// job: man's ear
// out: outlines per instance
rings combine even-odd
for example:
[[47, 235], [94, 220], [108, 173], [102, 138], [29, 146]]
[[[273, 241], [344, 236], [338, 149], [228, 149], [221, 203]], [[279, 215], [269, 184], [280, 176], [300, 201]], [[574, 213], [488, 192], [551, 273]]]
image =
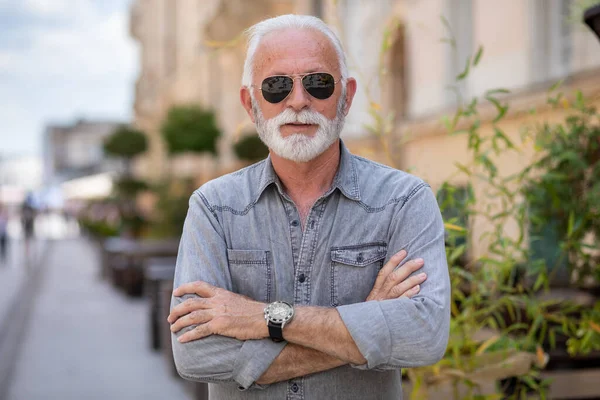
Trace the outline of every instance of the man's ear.
[[254, 114], [252, 111], [252, 104], [250, 92], [251, 88], [246, 87], [242, 86], [240, 90], [240, 100], [242, 105], [246, 111], [250, 118], [253, 123], [255, 123]]
[[353, 99], [356, 93], [357, 87], [357, 83], [355, 79], [351, 77], [350, 76], [347, 80], [346, 85], [346, 96], [344, 112], [346, 116], [348, 114], [353, 101]]

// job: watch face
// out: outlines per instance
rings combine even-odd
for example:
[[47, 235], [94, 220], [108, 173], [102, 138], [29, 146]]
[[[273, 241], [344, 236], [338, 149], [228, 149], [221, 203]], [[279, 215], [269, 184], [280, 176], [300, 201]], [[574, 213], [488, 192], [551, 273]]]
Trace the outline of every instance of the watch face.
[[293, 316], [293, 310], [292, 306], [284, 302], [274, 302], [267, 307], [265, 311], [265, 317], [271, 321], [278, 323], [282, 322], [287, 321]]

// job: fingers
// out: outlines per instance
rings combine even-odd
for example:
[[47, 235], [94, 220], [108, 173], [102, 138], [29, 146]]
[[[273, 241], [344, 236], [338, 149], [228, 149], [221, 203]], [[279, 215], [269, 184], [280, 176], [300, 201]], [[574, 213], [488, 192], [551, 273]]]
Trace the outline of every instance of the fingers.
[[171, 332], [179, 332], [180, 330], [189, 326], [195, 325], [204, 324], [208, 322], [212, 319], [212, 313], [207, 310], [197, 310], [177, 319], [170, 327]]
[[[408, 295], [404, 297], [411, 297], [417, 294], [420, 289], [420, 284], [426, 280], [426, 273], [422, 273], [410, 277], [404, 280], [396, 285], [390, 289], [389, 294], [387, 298], [397, 298], [406, 294]], [[410, 292], [419, 287], [416, 289], [417, 293]]]
[[211, 329], [210, 323], [206, 323], [197, 326], [197, 327], [181, 335], [177, 340], [181, 343], [185, 343], [203, 338], [212, 335], [213, 333]]
[[410, 289], [400, 296], [400, 297], [411, 298], [417, 295], [420, 291], [420, 285], [416, 285], [416, 286]]
[[[412, 274], [419, 269], [423, 267], [424, 263], [424, 259], [418, 258], [420, 259], [411, 260], [407, 262], [403, 265], [388, 275], [386, 280], [383, 285], [382, 292], [387, 293], [394, 287], [401, 282], [405, 280]], [[404, 288], [407, 289], [411, 288], [414, 284]]]
[[387, 263], [383, 266], [379, 272], [374, 285], [373, 290], [375, 292], [379, 290], [383, 287], [385, 281], [389, 274], [392, 273], [395, 268], [403, 261], [407, 254], [406, 250], [401, 250], [401, 251], [393, 255]]
[[217, 288], [209, 283], [202, 281], [196, 281], [181, 285], [173, 291], [173, 296], [180, 297], [186, 294], [196, 294], [202, 297], [211, 297], [214, 295]]
[[207, 300], [203, 298], [192, 298], [194, 299], [189, 299], [179, 304], [172, 309], [170, 314], [167, 319], [168, 322], [172, 324], [179, 318], [187, 314], [200, 309], [204, 309], [209, 308], [208, 305]]

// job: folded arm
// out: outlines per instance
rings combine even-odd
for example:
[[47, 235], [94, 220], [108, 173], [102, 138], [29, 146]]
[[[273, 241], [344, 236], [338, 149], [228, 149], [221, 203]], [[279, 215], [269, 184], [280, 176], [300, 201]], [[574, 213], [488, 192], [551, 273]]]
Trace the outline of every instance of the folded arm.
[[444, 228], [438, 205], [430, 188], [425, 186], [408, 199], [391, 224], [388, 248], [393, 249], [407, 249], [409, 258], [424, 258], [423, 270], [427, 275], [427, 281], [422, 284], [420, 293], [412, 298], [403, 297], [379, 301], [371, 301], [341, 306], [335, 309], [314, 307], [297, 307], [295, 317], [284, 330], [284, 336], [288, 342], [311, 348], [347, 362], [358, 368], [367, 369], [391, 369], [434, 364], [444, 356], [448, 339], [450, 315], [450, 285], [444, 243]]
[[[267, 369], [284, 347], [286, 343], [275, 343], [269, 339], [244, 341], [219, 335], [214, 335], [194, 342], [180, 343], [177, 339], [192, 327], [181, 330], [172, 336], [174, 361], [178, 372], [183, 378], [197, 381], [218, 382], [236, 382], [244, 388], [250, 387]], [[186, 283], [202, 280], [222, 289], [233, 290], [227, 260], [227, 247], [223, 232], [216, 215], [204, 197], [197, 191], [191, 196], [187, 215], [180, 243], [174, 280], [174, 288]], [[171, 309], [187, 299], [199, 297], [194, 295], [187, 295], [183, 297], [172, 296]]]

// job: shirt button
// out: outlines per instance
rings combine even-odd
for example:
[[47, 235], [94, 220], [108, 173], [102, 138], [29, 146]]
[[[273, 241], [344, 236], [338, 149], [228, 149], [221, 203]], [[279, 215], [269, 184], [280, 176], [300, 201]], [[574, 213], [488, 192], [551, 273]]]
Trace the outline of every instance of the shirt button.
[[300, 283], [304, 283], [306, 279], [304, 274], [302, 273], [301, 273], [298, 278], [298, 280]]
[[291, 223], [292, 226], [297, 227], [299, 225], [299, 221], [297, 220], [293, 220]]
[[298, 392], [299, 388], [299, 386], [295, 383], [293, 383], [291, 387], [291, 389], [294, 393]]
[[359, 263], [364, 261], [364, 258], [362, 253], [359, 253], [356, 259], [357, 263], [358, 261]]

